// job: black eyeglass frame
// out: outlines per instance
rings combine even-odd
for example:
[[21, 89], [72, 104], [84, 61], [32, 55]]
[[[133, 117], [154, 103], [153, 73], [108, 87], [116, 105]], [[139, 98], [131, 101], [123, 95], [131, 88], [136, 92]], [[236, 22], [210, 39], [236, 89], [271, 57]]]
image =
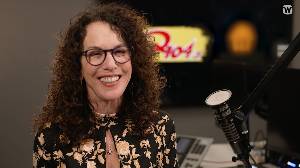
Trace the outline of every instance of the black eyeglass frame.
[[[103, 64], [106, 59], [108, 51], [109, 52], [110, 52], [115, 62], [119, 64], [124, 64], [131, 60], [130, 56], [131, 52], [129, 48], [125, 46], [121, 46], [117, 47], [110, 49], [105, 50], [100, 48], [93, 48], [86, 50], [82, 52], [82, 56], [85, 56], [86, 60], [90, 65], [94, 66], [98, 66], [102, 64]], [[94, 64], [90, 63], [89, 58], [88, 60], [87, 52], [91, 51], [92, 50], [96, 50], [103, 51], [104, 53], [104, 58], [102, 62], [98, 64]], [[129, 59], [127, 61], [123, 62], [118, 62], [115, 58], [114, 54], [113, 54], [115, 50], [120, 49], [118, 48], [123, 48], [121, 47], [126, 47], [127, 51], [129, 55]]]

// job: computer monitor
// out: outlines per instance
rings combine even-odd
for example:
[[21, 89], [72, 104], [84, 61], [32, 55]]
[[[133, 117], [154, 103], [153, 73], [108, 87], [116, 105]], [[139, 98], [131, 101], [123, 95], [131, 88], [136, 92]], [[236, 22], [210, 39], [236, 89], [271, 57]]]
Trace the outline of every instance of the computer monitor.
[[299, 130], [300, 126], [299, 122], [300, 116], [300, 112], [299, 105], [300, 101], [299, 97], [300, 93], [300, 70], [294, 69], [287, 69], [279, 78], [274, 81], [272, 88], [270, 90], [269, 103], [270, 107], [267, 122], [267, 157], [268, 161], [280, 166], [281, 167], [287, 167], [287, 164], [296, 164], [296, 167], [298, 167], [300, 163], [300, 141]]

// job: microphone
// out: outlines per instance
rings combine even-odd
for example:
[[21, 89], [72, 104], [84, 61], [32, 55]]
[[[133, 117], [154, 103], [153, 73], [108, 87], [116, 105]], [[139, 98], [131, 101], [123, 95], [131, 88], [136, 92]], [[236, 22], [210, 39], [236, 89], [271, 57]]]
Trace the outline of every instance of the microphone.
[[277, 76], [285, 69], [300, 50], [300, 34], [299, 31], [295, 38], [291, 42], [288, 47], [281, 56], [276, 61], [271, 67], [265, 74], [258, 84], [242, 104], [235, 110], [231, 110], [228, 103], [232, 94], [230, 90], [225, 89], [216, 91], [211, 94], [206, 98], [205, 103], [209, 106], [215, 110], [215, 117], [217, 124], [223, 131], [234, 152], [238, 156], [232, 158], [232, 162], [233, 161], [241, 160], [247, 168], [251, 168], [251, 165], [249, 161], [251, 147], [249, 143], [249, 132], [247, 126], [245, 122], [247, 119], [251, 109], [256, 102], [257, 99], [262, 95], [264, 90], [271, 82], [273, 78]]
[[245, 116], [242, 112], [238, 110], [233, 112], [229, 107], [228, 102], [232, 94], [230, 90], [223, 89], [216, 91], [211, 94], [206, 98], [205, 103], [212, 108], [215, 109], [215, 117], [217, 125], [222, 129], [235, 154], [237, 154], [237, 157], [232, 157], [232, 161], [236, 161], [238, 160], [242, 161], [247, 168], [251, 168], [251, 165], [249, 161], [249, 154], [251, 150], [251, 147], [249, 143], [249, 138], [247, 126], [245, 122]]

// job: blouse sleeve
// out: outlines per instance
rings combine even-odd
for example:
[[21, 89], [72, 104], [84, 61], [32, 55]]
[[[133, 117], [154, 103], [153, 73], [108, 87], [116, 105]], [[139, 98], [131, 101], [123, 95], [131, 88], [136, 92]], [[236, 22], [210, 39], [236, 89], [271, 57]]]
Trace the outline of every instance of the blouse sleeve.
[[171, 120], [167, 114], [163, 114], [162, 118], [164, 122], [163, 123], [160, 131], [161, 131], [160, 135], [162, 135], [163, 147], [164, 145], [163, 152], [162, 167], [167, 168], [171, 168], [175, 167], [178, 168], [178, 163], [176, 155], [177, 151], [176, 136], [176, 134], [174, 122], [172, 119]]
[[42, 129], [37, 132], [33, 143], [33, 168], [55, 168], [57, 167], [59, 163], [58, 163], [53, 159], [54, 155], [53, 154], [56, 143], [55, 142], [55, 134], [53, 134], [53, 131], [51, 127], [50, 126]]

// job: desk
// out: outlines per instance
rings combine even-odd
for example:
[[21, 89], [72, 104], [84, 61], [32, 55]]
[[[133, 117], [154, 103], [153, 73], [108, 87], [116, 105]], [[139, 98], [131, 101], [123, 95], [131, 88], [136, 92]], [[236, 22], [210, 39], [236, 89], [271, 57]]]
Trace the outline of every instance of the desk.
[[[228, 143], [222, 143], [218, 144], [213, 144], [210, 146], [208, 151], [201, 163], [200, 166], [203, 168], [226, 168], [239, 167], [243, 167], [243, 163], [241, 161], [233, 162], [232, 161], [232, 156], [236, 156], [235, 155], [232, 150], [232, 149]], [[276, 166], [275, 165], [266, 163], [267, 164], [263, 164], [262, 167], [267, 168], [280, 168]]]
[[238, 165], [242, 165], [242, 162], [238, 161], [236, 162], [232, 162], [232, 156], [234, 156], [235, 155], [232, 150], [229, 144], [223, 143], [219, 144], [213, 144], [210, 146], [208, 151], [201, 163], [201, 167], [206, 168], [220, 168], [237, 167]]

